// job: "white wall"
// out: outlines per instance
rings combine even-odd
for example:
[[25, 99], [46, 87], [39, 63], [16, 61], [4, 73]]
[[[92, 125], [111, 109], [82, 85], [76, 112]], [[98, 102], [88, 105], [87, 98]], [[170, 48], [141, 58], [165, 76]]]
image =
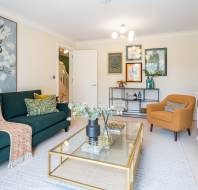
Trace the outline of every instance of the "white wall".
[[[153, 36], [147, 37], [136, 38], [133, 44], [142, 44], [143, 49], [152, 48], [156, 48], [167, 47], [168, 53], [168, 76], [164, 77], [158, 77], [154, 79], [155, 81], [156, 87], [160, 88], [160, 99], [171, 93], [181, 93], [195, 95], [195, 92], [198, 92], [198, 33], [194, 32], [189, 33], [185, 33]], [[77, 49], [93, 49], [97, 50], [98, 54], [98, 104], [108, 105], [108, 88], [116, 85], [116, 81], [121, 80], [125, 80], [125, 68], [126, 58], [125, 53], [126, 43], [121, 41], [105, 40], [100, 40], [96, 41], [91, 41], [77, 42]], [[108, 53], [112, 52], [123, 52], [123, 73], [118, 75], [108, 74]], [[145, 77], [143, 73], [143, 83], [128, 83], [127, 87], [145, 87]], [[143, 69], [145, 66], [143, 62]]]
[[[65, 47], [69, 47], [71, 50], [74, 46], [74, 42], [67, 40], [66, 41], [64, 37], [53, 34], [47, 31], [43, 30], [35, 25], [23, 21], [19, 18], [10, 14], [4, 12], [0, 10], [0, 15], [10, 19], [18, 23], [17, 42], [17, 90], [19, 91], [23, 90], [42, 89], [43, 93], [57, 94], [58, 90], [58, 75], [57, 77], [58, 71], [58, 43]], [[56, 80], [52, 79], [52, 75], [56, 75]]]

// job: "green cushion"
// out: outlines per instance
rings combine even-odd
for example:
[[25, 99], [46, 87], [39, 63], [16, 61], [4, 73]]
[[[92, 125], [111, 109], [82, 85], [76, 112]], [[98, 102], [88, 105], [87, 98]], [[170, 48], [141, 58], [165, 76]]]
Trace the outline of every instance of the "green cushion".
[[10, 138], [8, 133], [1, 131], [0, 132], [0, 149], [9, 145], [10, 145]]
[[179, 103], [170, 101], [167, 101], [165, 108], [165, 111], [169, 112], [173, 112], [177, 109], [181, 109], [185, 108], [186, 104]]
[[56, 97], [54, 96], [50, 96], [50, 97], [43, 99], [25, 99], [25, 103], [27, 108], [27, 112], [28, 112], [27, 116], [33, 116], [45, 114], [49, 113], [58, 112], [58, 109], [56, 109]]
[[9, 121], [14, 122], [27, 124], [33, 127], [32, 128], [33, 135], [51, 126], [64, 120], [66, 120], [67, 116], [65, 112], [61, 111], [59, 112], [51, 113], [43, 115], [35, 116], [22, 116], [10, 119]]
[[11, 118], [27, 114], [27, 111], [26, 106], [24, 100], [26, 98], [33, 98], [33, 93], [41, 93], [41, 91], [39, 90], [36, 90], [32, 91], [27, 91], [19, 92], [5, 93], [1, 94], [2, 98], [2, 111], [5, 119], [7, 120]]

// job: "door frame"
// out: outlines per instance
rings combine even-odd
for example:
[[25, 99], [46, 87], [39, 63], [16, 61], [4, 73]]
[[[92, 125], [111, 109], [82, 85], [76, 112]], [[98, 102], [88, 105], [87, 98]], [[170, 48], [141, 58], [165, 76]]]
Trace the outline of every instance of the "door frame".
[[64, 44], [58, 43], [56, 45], [56, 59], [57, 57], [56, 62], [56, 76], [57, 76], [55, 80], [56, 80], [56, 95], [59, 96], [59, 48], [61, 48], [68, 49], [69, 51], [69, 102], [72, 102], [72, 98], [73, 84], [73, 54], [74, 48], [71, 47]]

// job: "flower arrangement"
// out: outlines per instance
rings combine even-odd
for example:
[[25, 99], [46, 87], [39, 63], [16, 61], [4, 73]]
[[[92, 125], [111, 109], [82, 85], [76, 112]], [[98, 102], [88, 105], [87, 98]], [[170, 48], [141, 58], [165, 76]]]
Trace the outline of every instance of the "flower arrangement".
[[69, 103], [68, 107], [72, 110], [72, 115], [75, 116], [82, 116], [88, 119], [89, 120], [95, 120], [99, 118], [101, 114], [100, 111], [102, 111], [98, 108], [94, 107], [92, 108], [87, 105], [88, 104], [82, 103], [84, 104], [77, 103], [75, 104]]
[[[94, 141], [97, 141], [98, 135], [101, 134], [97, 131], [101, 129], [98, 129], [99, 125], [98, 124], [98, 119], [101, 117], [103, 119], [104, 123], [104, 128], [103, 135], [102, 137], [105, 144], [105, 146], [110, 147], [108, 146], [112, 144], [112, 137], [109, 132], [108, 124], [108, 120], [109, 118], [112, 114], [114, 110], [114, 109], [112, 106], [111, 108], [107, 107], [90, 107], [86, 104], [85, 103], [83, 104], [78, 103], [76, 104], [69, 103], [68, 107], [70, 108], [72, 112], [72, 116], [82, 116], [88, 119], [89, 120], [88, 124], [86, 128], [86, 133], [89, 138], [89, 139], [94, 139]], [[90, 123], [95, 123], [95, 125], [90, 124]], [[70, 120], [70, 118], [67, 119]], [[92, 140], [90, 140], [91, 143]], [[94, 126], [94, 128], [92, 127]]]
[[89, 120], [95, 120], [102, 116], [103, 119], [105, 124], [107, 123], [109, 117], [112, 113], [113, 111], [113, 107], [110, 108], [106, 107], [90, 107], [85, 103], [81, 103], [83, 104], [77, 103], [75, 104], [69, 103], [68, 107], [72, 110], [72, 115], [75, 116], [82, 116], [88, 119]]

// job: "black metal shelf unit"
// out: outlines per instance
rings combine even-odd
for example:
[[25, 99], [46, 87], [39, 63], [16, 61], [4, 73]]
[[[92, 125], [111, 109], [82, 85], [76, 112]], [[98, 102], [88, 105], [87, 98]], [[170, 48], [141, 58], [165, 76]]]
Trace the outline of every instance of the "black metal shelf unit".
[[[109, 90], [109, 104], [110, 108], [111, 106], [123, 108], [123, 115], [126, 116], [142, 117], [146, 117], [146, 113], [144, 113], [142, 108], [144, 108], [148, 102], [149, 103], [159, 102], [159, 89], [157, 88], [152, 89], [142, 88], [124, 88], [114, 87], [110, 87]], [[125, 106], [118, 106], [114, 104], [117, 102], [120, 101]], [[132, 105], [134, 103], [138, 104], [136, 107], [136, 109], [134, 109], [135, 106]], [[134, 96], [135, 93], [138, 96]], [[115, 95], [116, 93], [116, 97]]]

